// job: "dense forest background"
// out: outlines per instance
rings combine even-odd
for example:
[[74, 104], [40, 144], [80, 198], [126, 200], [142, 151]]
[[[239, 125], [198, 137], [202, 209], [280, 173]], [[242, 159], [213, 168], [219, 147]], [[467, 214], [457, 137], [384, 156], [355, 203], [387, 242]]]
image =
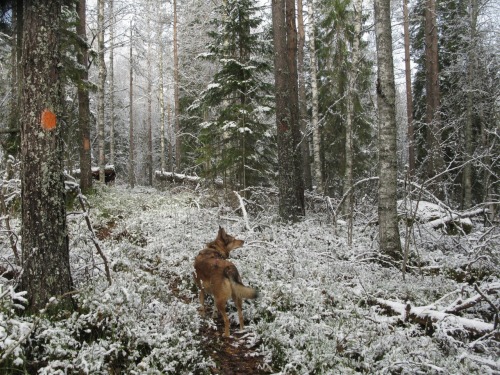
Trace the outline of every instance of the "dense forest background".
[[[0, 372], [10, 373], [385, 373], [500, 373], [498, 358], [499, 281], [500, 123], [500, 5], [497, 0], [415, 0], [398, 3], [387, 0], [271, 0], [171, 1], [147, 0], [0, 0]], [[213, 238], [219, 224], [247, 242], [233, 259], [249, 284], [258, 287], [262, 297], [244, 306], [248, 329], [221, 339], [219, 319], [202, 319], [197, 313], [196, 288], [191, 276], [194, 254]]]
[[[121, 180], [142, 185], [153, 185], [155, 171], [183, 173], [215, 180], [219, 177], [227, 190], [242, 190], [254, 186], [272, 186], [277, 177], [277, 152], [274, 114], [272, 26], [270, 4], [247, 1], [225, 1], [218, 4], [201, 2], [121, 1], [104, 1], [102, 20], [98, 15], [98, 3], [89, 1], [86, 7], [87, 19], [84, 37], [77, 34], [78, 17], [75, 5], [68, 5], [63, 15], [63, 52], [65, 169], [72, 171], [80, 167], [78, 87], [88, 88], [90, 99], [90, 137], [93, 166], [113, 164]], [[425, 36], [425, 1], [409, 3], [407, 24], [403, 16], [403, 4], [392, 3], [391, 16], [396, 86], [398, 175], [423, 185], [451, 206], [464, 209], [495, 200], [498, 162], [498, 4], [494, 1], [439, 1], [434, 14], [438, 37], [435, 58], [438, 77], [430, 77]], [[376, 65], [373, 20], [373, 4], [344, 1], [318, 1], [314, 4], [300, 4], [298, 28], [301, 140], [305, 186], [335, 197], [342, 196], [348, 188], [345, 176], [352, 174], [352, 182], [375, 176], [377, 161]], [[22, 42], [20, 15], [7, 1], [2, 10], [2, 128], [14, 131], [18, 126], [16, 104], [21, 83], [19, 48]], [[4, 155], [18, 156], [19, 142], [17, 133], [3, 136]], [[76, 57], [83, 43], [88, 49], [89, 59], [83, 66]], [[412, 86], [405, 85], [405, 47], [409, 50], [409, 77]], [[429, 98], [437, 88], [438, 101], [435, 116]], [[81, 80], [81, 71], [87, 69], [88, 79]], [[408, 39], [406, 46], [403, 25], [407, 25]], [[412, 100], [410, 114], [406, 109], [408, 100]]]

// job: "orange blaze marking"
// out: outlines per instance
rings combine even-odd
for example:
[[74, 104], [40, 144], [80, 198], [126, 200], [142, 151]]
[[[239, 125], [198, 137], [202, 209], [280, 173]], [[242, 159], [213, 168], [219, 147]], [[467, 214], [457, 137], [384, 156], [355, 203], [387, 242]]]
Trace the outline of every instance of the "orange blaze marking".
[[44, 130], [50, 131], [56, 128], [56, 116], [53, 112], [48, 109], [44, 109], [41, 116], [41, 125]]
[[89, 139], [85, 138], [83, 142], [83, 144], [84, 150], [88, 151], [90, 148], [90, 143]]

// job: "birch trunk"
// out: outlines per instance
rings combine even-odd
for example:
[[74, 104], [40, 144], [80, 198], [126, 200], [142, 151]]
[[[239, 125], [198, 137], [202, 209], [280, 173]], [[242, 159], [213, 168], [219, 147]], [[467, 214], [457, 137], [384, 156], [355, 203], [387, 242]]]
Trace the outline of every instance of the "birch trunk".
[[98, 43], [98, 65], [99, 69], [98, 76], [98, 92], [97, 115], [97, 131], [98, 139], [99, 157], [98, 161], [99, 167], [99, 181], [104, 184], [105, 180], [105, 137], [104, 133], [105, 109], [105, 95], [106, 73], [106, 68], [104, 54], [104, 10], [105, 0], [98, 0], [98, 17], [97, 21], [98, 25], [98, 33], [97, 37]]
[[180, 125], [180, 116], [179, 79], [179, 65], [177, 31], [178, 26], [177, 9], [177, 4], [176, 0], [173, 0], [173, 14], [174, 18], [173, 27], [173, 47], [174, 69], [174, 115], [175, 143], [175, 158], [176, 170], [180, 170], [181, 160], [181, 148]]
[[396, 259], [401, 259], [402, 253], [399, 233], [396, 202], [397, 198], [397, 169], [396, 136], [397, 131], [395, 101], [395, 88], [392, 43], [392, 37], [390, 7], [390, 0], [375, 0], [374, 5], [378, 75], [377, 84], [377, 95], [379, 134], [379, 177], [378, 200], [379, 235], [380, 249], [383, 253]]
[[115, 23], [116, 21], [114, 13], [114, 0], [109, 0], [110, 24], [110, 42], [109, 67], [109, 76], [110, 84], [109, 82], [110, 92], [109, 96], [110, 100], [110, 148], [109, 163], [114, 166], [115, 162], [115, 120], [114, 91], [114, 53]]
[[[24, 0], [24, 23], [22, 63], [23, 69], [23, 88], [21, 104], [21, 180], [22, 254], [23, 270], [20, 289], [27, 291], [28, 312], [36, 312], [45, 307], [51, 297], [60, 297], [71, 291], [73, 287], [70, 270], [66, 217], [64, 179], [63, 171], [62, 112], [62, 80], [60, 75], [62, 59], [60, 48], [61, 6], [65, 3], [61, 0]], [[71, 298], [64, 298], [59, 305], [70, 309], [75, 307]]]
[[82, 192], [86, 193], [90, 191], [93, 184], [93, 180], [91, 167], [90, 116], [90, 107], [89, 92], [87, 87], [88, 81], [88, 52], [86, 30], [86, 0], [80, 0], [77, 6], [77, 10], [79, 17], [79, 22], [77, 25], [77, 33], [85, 44], [80, 46], [77, 58], [78, 63], [82, 68], [80, 75], [80, 84], [78, 87], [79, 125], [80, 135], [80, 185]]
[[318, 193], [323, 194], [324, 192], [324, 187], [321, 164], [320, 153], [321, 149], [320, 145], [321, 141], [321, 137], [319, 128], [318, 113], [318, 99], [317, 76], [317, 67], [315, 46], [314, 13], [314, 0], [310, 0], [308, 3], [308, 9], [310, 22], [309, 25], [309, 36], [310, 62], [311, 85], [312, 97], [311, 106], [312, 104], [312, 112], [311, 125], [313, 132], [313, 153], [314, 157], [313, 166], [313, 173], [314, 175]]

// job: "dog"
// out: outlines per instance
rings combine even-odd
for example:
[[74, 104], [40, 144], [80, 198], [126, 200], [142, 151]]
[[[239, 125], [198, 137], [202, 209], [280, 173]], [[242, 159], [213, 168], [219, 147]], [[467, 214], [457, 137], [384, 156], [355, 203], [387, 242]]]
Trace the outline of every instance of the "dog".
[[195, 259], [194, 264], [195, 270], [193, 274], [194, 280], [199, 289], [199, 300], [201, 304], [201, 309], [202, 315], [205, 315], [205, 293], [213, 295], [216, 307], [222, 316], [224, 323], [224, 337], [229, 337], [229, 320], [226, 311], [226, 304], [229, 298], [232, 298], [238, 310], [240, 329], [244, 328], [242, 308], [242, 303], [243, 299], [252, 299], [257, 298], [258, 294], [257, 290], [243, 285], [240, 275], [235, 265], [227, 260], [231, 251], [243, 246], [245, 242], [227, 234], [223, 228], [219, 226], [218, 234], [215, 240], [207, 244], [205, 248], [199, 252]]

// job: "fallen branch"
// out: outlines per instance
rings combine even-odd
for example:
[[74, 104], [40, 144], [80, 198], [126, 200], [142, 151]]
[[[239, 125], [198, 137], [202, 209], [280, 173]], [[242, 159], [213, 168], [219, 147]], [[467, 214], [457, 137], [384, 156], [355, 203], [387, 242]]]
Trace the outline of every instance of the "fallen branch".
[[491, 301], [479, 287], [477, 283], [474, 284], [474, 289], [481, 295], [486, 302], [488, 302], [495, 312], [494, 327], [494, 329], [497, 329], [498, 325], [499, 311], [498, 307]]
[[88, 210], [86, 209], [84, 200], [85, 198], [81, 191], [79, 184], [75, 182], [71, 176], [66, 175], [67, 178], [71, 178], [73, 181], [66, 180], [65, 183], [68, 188], [76, 192], [86, 223], [91, 235], [90, 234], [91, 239], [95, 246], [98, 253], [101, 257], [103, 261], [104, 266], [106, 275], [109, 285], [111, 285], [112, 281], [108, 264], [108, 261], [105, 255], [100, 246], [99, 241], [92, 226], [88, 212]]
[[83, 194], [82, 194], [79, 185], [78, 187], [78, 197], [81, 207], [83, 211], [85, 220], [88, 228], [91, 234], [91, 239], [95, 246], [98, 253], [101, 257], [103, 259], [105, 270], [106, 275], [109, 285], [113, 284], [112, 283], [110, 272], [107, 259], [101, 248], [98, 240], [94, 230], [91, 224], [87, 209], [85, 207]]
[[465, 300], [463, 300], [460, 298], [455, 301], [443, 311], [446, 313], [455, 314], [461, 311], [465, 310], [474, 306], [484, 300], [488, 302], [493, 308], [498, 315], [498, 309], [489, 299], [485, 294], [493, 294], [500, 290], [500, 283], [496, 282], [498, 283], [493, 283], [487, 286], [486, 290], [484, 292], [480, 290], [476, 283], [474, 287], [478, 294], [471, 297]]
[[242, 212], [244, 221], [245, 222], [245, 226], [248, 231], [251, 231], [251, 229], [248, 217], [247, 211], [246, 211], [244, 202], [241, 196], [235, 191], [232, 192], [237, 196], [240, 204], [240, 208]]

